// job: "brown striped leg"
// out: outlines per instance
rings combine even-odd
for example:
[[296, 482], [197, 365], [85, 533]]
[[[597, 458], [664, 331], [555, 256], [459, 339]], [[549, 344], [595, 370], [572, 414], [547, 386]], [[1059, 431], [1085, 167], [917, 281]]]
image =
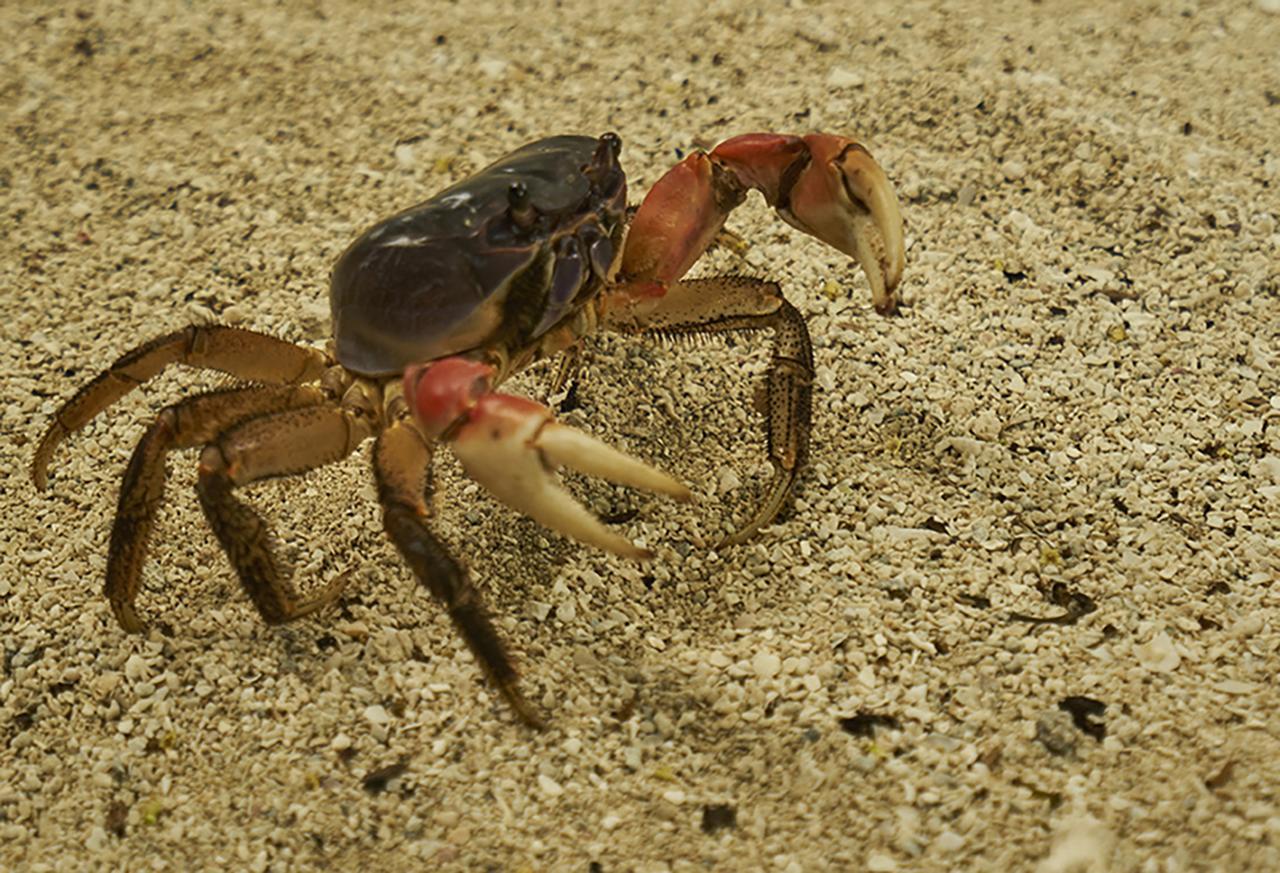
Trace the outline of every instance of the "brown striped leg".
[[165, 460], [170, 450], [204, 445], [236, 422], [255, 416], [326, 402], [327, 396], [320, 389], [300, 386], [263, 386], [220, 390], [189, 398], [162, 410], [139, 441], [131, 457], [122, 482], [110, 543], [106, 577], [105, 592], [119, 624], [127, 632], [140, 632], [144, 627], [133, 606], [138, 592], [149, 541], [157, 513], [163, 501], [167, 474]]
[[556, 360], [550, 382], [545, 393], [545, 398], [550, 398], [560, 393], [572, 379], [576, 377], [581, 370], [583, 354], [581, 346], [575, 345], [563, 351]]
[[373, 432], [373, 424], [364, 412], [333, 406], [317, 406], [291, 410], [248, 420], [218, 437], [205, 448], [200, 459], [197, 492], [206, 517], [252, 601], [268, 624], [279, 624], [301, 618], [334, 601], [349, 582], [348, 574], [341, 575], [307, 598], [300, 596], [275, 558], [267, 524], [254, 510], [234, 496], [234, 488], [263, 479], [301, 473], [345, 458]]
[[431, 448], [417, 429], [402, 417], [379, 436], [374, 451], [374, 466], [386, 532], [417, 577], [446, 608], [451, 619], [478, 662], [522, 721], [534, 728], [544, 727], [542, 718], [518, 690], [518, 675], [506, 648], [492, 623], [479, 592], [470, 581], [465, 571], [432, 533], [427, 524], [430, 513], [427, 503]]
[[798, 475], [807, 460], [811, 426], [814, 361], [808, 327], [799, 311], [783, 298], [778, 284], [755, 278], [731, 276], [686, 280], [670, 284], [660, 302], [649, 312], [638, 316], [624, 304], [619, 308], [616, 327], [625, 331], [643, 330], [671, 337], [768, 328], [774, 332], [774, 348], [761, 399], [766, 420], [767, 451], [775, 473], [761, 504], [743, 527], [725, 540], [725, 544], [741, 544], [778, 515], [793, 490]]
[[271, 336], [247, 330], [217, 325], [189, 327], [152, 340], [127, 352], [106, 370], [81, 388], [56, 413], [33, 457], [29, 474], [38, 490], [47, 486], [47, 467], [54, 451], [65, 437], [82, 427], [98, 414], [172, 363], [222, 371], [244, 380], [277, 384], [298, 384], [316, 380], [331, 363], [320, 350], [298, 346]]

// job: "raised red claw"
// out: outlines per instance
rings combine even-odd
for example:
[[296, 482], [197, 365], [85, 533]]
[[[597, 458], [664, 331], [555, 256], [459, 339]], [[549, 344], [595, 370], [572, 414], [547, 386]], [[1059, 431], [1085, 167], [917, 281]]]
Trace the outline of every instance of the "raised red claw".
[[771, 133], [749, 133], [726, 140], [709, 153], [693, 153], [664, 176], [653, 187], [632, 220], [620, 278], [639, 287], [642, 282], [671, 283], [681, 278], [708, 246], [749, 189], [758, 189], [786, 222], [857, 260], [867, 276], [876, 309], [885, 314], [897, 309], [896, 289], [901, 280], [905, 247], [902, 215], [891, 183], [866, 149], [854, 140], [830, 134], [790, 135]]
[[648, 193], [630, 224], [621, 273], [627, 279], [651, 279], [661, 283], [676, 281], [683, 276], [705, 251], [731, 211], [743, 199], [742, 191], [725, 209], [723, 196], [717, 196], [716, 167], [704, 152], [691, 154], [661, 177]]

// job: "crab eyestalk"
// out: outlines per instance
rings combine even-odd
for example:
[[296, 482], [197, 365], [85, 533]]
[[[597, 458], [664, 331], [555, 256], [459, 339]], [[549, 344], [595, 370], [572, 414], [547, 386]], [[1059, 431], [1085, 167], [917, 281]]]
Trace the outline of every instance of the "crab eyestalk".
[[744, 188], [759, 189], [785, 221], [855, 259], [867, 276], [876, 310], [887, 315], [897, 310], [896, 290], [902, 276], [905, 255], [904, 226], [896, 194], [883, 170], [859, 142], [831, 134], [812, 134], [802, 137], [768, 133], [739, 135], [720, 144], [710, 154], [711, 159], [732, 170]]

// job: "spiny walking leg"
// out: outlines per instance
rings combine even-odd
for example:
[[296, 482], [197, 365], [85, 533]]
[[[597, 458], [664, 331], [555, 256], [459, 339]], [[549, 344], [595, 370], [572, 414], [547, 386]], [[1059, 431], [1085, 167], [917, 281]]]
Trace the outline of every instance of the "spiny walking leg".
[[170, 450], [197, 446], [207, 443], [236, 422], [285, 410], [321, 404], [330, 399], [321, 389], [304, 386], [259, 386], [216, 391], [183, 400], [162, 410], [136, 445], [123, 478], [108, 553], [105, 593], [119, 624], [128, 632], [140, 632], [144, 627], [134, 608], [150, 537], [163, 499], [167, 474], [165, 460]]
[[419, 431], [408, 421], [401, 402], [397, 420], [379, 436], [374, 448], [374, 465], [385, 530], [418, 579], [446, 609], [451, 619], [478, 662], [522, 721], [534, 728], [544, 727], [543, 719], [519, 691], [517, 672], [477, 590], [463, 569], [428, 527], [431, 448]]
[[197, 490], [204, 513], [252, 601], [268, 624], [281, 624], [307, 615], [335, 600], [350, 580], [345, 573], [308, 598], [300, 596], [276, 561], [267, 524], [254, 510], [234, 496], [234, 488], [263, 479], [301, 473], [348, 457], [375, 429], [367, 409], [343, 407], [321, 406], [295, 409], [243, 422], [208, 445], [201, 454]]
[[37, 489], [42, 490], [47, 486], [47, 468], [54, 451], [63, 440], [132, 390], [158, 374], [171, 363], [222, 371], [242, 380], [275, 384], [300, 384], [316, 380], [332, 362], [319, 350], [296, 345], [268, 335], [244, 329], [215, 325], [189, 327], [154, 339], [127, 352], [94, 379], [81, 387], [55, 414], [32, 459], [30, 475]]

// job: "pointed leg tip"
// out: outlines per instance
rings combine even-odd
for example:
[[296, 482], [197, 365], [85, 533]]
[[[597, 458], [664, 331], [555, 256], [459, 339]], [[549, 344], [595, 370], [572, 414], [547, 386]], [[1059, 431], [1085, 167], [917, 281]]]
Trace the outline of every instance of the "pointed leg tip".
[[114, 609], [116, 619], [121, 628], [127, 633], [134, 634], [141, 634], [145, 629], [146, 625], [139, 617], [134, 609], [130, 606], [122, 606]]
[[44, 492], [48, 485], [48, 469], [50, 458], [49, 453], [42, 448], [37, 450], [31, 461], [28, 471], [31, 480], [37, 491]]
[[892, 317], [900, 314], [898, 297], [890, 295], [887, 299], [875, 302], [874, 307], [877, 313], [882, 316]]
[[524, 698], [513, 681], [509, 682], [498, 681], [497, 683], [501, 694], [516, 715], [519, 721], [527, 727], [542, 732], [548, 728], [548, 721], [535, 707]]

